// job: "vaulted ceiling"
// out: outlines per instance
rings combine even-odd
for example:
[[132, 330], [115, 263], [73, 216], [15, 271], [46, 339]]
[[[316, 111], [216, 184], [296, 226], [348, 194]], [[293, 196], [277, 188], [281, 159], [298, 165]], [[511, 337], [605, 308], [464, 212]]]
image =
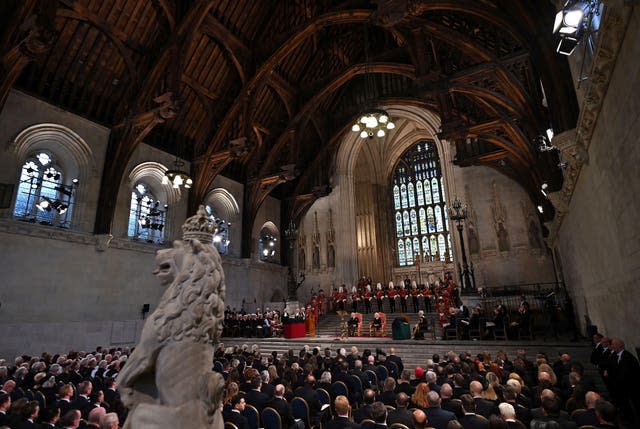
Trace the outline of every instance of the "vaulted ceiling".
[[[537, 203], [543, 181], [558, 189], [562, 177], [553, 154], [537, 152], [535, 139], [551, 126], [557, 134], [576, 125], [577, 105], [566, 59], [556, 54], [550, 32], [555, 9], [549, 0], [149, 0], [5, 0], [0, 3], [2, 69], [1, 104], [13, 86], [111, 128], [96, 233], [109, 232], [118, 187], [128, 159], [141, 141], [191, 160], [195, 182], [190, 198], [192, 207], [204, 198], [217, 174], [226, 175], [246, 184], [245, 221], [251, 221], [262, 201], [271, 193], [288, 201], [290, 207], [311, 202], [327, 190], [338, 142], [366, 103], [403, 103], [433, 110], [443, 119], [440, 136], [456, 143], [458, 165], [487, 165], [519, 181]], [[366, 73], [373, 76], [373, 91], [367, 83]]]

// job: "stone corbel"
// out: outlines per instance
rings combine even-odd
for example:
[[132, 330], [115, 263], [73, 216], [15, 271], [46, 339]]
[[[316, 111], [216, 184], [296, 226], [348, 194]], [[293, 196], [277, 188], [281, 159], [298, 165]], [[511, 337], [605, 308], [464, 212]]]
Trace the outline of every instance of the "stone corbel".
[[96, 250], [99, 252], [104, 252], [108, 248], [110, 243], [113, 238], [113, 235], [109, 234], [101, 234], [95, 236], [95, 240]]

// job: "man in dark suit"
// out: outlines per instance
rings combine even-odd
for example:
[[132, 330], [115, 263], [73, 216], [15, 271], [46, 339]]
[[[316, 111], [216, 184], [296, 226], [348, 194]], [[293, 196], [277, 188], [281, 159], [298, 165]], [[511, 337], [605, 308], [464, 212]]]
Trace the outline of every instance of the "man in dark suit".
[[483, 387], [481, 382], [476, 381], [472, 381], [470, 384], [470, 393], [472, 396], [475, 403], [475, 412], [479, 414], [488, 419], [491, 414], [498, 414], [497, 408], [495, 404], [491, 401], [486, 400], [482, 398]]
[[17, 423], [11, 426], [14, 429], [35, 429], [39, 427], [35, 422], [38, 417], [39, 413], [39, 403], [36, 401], [29, 401], [20, 411], [20, 417]]
[[473, 398], [468, 394], [463, 394], [460, 399], [463, 412], [463, 416], [458, 419], [462, 425], [464, 429], [488, 429], [488, 420], [485, 418], [476, 414], [475, 411], [475, 403]]
[[448, 411], [453, 412], [456, 416], [456, 418], [461, 418], [464, 414], [461, 406], [459, 401], [454, 401], [452, 398], [452, 388], [450, 384], [444, 383], [441, 387], [440, 391], [441, 401], [441, 408]]
[[304, 421], [294, 419], [291, 406], [284, 398], [285, 388], [283, 384], [278, 384], [274, 390], [275, 396], [271, 401], [267, 403], [267, 406], [275, 409], [280, 414], [283, 429], [304, 429], [305, 425]]
[[400, 375], [404, 369], [404, 366], [401, 357], [400, 357], [396, 355], [396, 351], [394, 347], [389, 348], [389, 354], [386, 359], [387, 362], [393, 362], [398, 367], [398, 371]]
[[270, 376], [268, 371], [264, 369], [261, 373], [262, 383], [261, 389], [262, 393], [266, 394], [270, 399], [274, 396], [275, 386], [272, 384], [270, 384]]
[[640, 392], [638, 392], [638, 385], [640, 385], [640, 364], [634, 355], [625, 349], [625, 345], [624, 341], [618, 338], [611, 339], [611, 348], [613, 353], [610, 359], [610, 370], [609, 377], [611, 381], [610, 390], [614, 404], [618, 406], [624, 418], [631, 422], [635, 422], [640, 427], [640, 422], [638, 418], [635, 414], [634, 410], [640, 410]]
[[505, 402], [513, 406], [516, 416], [517, 420], [519, 420], [528, 427], [530, 422], [532, 418], [531, 410], [517, 403], [517, 393], [512, 386], [507, 385], [503, 390], [503, 397]]
[[509, 429], [526, 429], [530, 426], [526, 426], [521, 422], [517, 420], [515, 411], [514, 407], [510, 404], [506, 403], [500, 403], [499, 408], [500, 414], [504, 421], [506, 422]]
[[238, 395], [237, 395], [232, 398], [231, 403], [232, 408], [231, 412], [227, 417], [226, 422], [229, 422], [233, 424], [239, 429], [249, 429], [248, 419], [241, 414], [244, 410], [246, 404], [245, 399]]
[[353, 415], [355, 423], [359, 423], [365, 419], [372, 419], [372, 405], [375, 401], [375, 392], [370, 389], [366, 389], [363, 396], [364, 405], [358, 409], [354, 411]]
[[410, 429], [414, 429], [413, 421], [413, 417], [411, 412], [406, 409], [410, 401], [409, 397], [404, 393], [400, 392], [397, 396], [395, 403], [396, 409], [389, 412], [387, 418], [387, 424], [390, 425], [396, 423], [400, 423], [406, 426]]
[[373, 403], [371, 407], [373, 420], [374, 420], [375, 424], [373, 428], [376, 429], [387, 429], [387, 408], [383, 403], [378, 401]]
[[92, 407], [89, 396], [90, 396], [93, 388], [91, 381], [82, 381], [78, 386], [78, 397], [70, 403], [70, 409], [76, 409], [80, 411], [82, 415], [82, 418], [86, 420], [89, 412]]
[[415, 391], [415, 386], [411, 385], [411, 370], [403, 370], [401, 373], [400, 379], [396, 387], [396, 393], [402, 392], [406, 394], [411, 397]]
[[11, 398], [9, 394], [4, 392], [0, 394], [0, 427], [4, 426], [9, 424], [9, 418], [7, 413], [11, 405]]
[[319, 400], [318, 394], [314, 389], [315, 381], [315, 377], [309, 373], [306, 378], [304, 384], [295, 390], [295, 395], [299, 397], [304, 399], [307, 403], [309, 407], [309, 411], [311, 418], [312, 422], [316, 422], [320, 419], [322, 405]]
[[[41, 410], [40, 415], [41, 422], [40, 427], [42, 429], [51, 429], [56, 427], [56, 425], [60, 418], [60, 410], [56, 405]], [[2, 426], [1, 422], [0, 426]]]
[[349, 412], [351, 408], [348, 400], [344, 395], [339, 395], [334, 402], [335, 409], [337, 416], [326, 424], [326, 429], [360, 429], [360, 425], [353, 422], [349, 419]]
[[269, 401], [269, 397], [265, 394], [261, 392], [262, 380], [260, 375], [255, 375], [251, 381], [251, 385], [252, 389], [246, 393], [245, 397], [246, 403], [250, 404], [256, 408], [259, 414], [261, 414], [267, 403]]
[[586, 410], [576, 413], [572, 414], [571, 419], [576, 423], [578, 427], [586, 425], [598, 426], [599, 422], [597, 417], [595, 408], [596, 406], [596, 402], [600, 400], [600, 396], [597, 392], [590, 391], [586, 393], [585, 398]]
[[437, 392], [429, 391], [427, 397], [428, 407], [425, 412], [429, 426], [433, 427], [436, 429], [446, 429], [449, 421], [456, 420], [454, 413], [444, 410], [440, 406], [440, 398]]
[[545, 397], [542, 401], [542, 410], [543, 416], [535, 417], [530, 424], [531, 428], [543, 427], [551, 422], [555, 422], [563, 429], [577, 429], [577, 425], [566, 416], [561, 414], [561, 403], [558, 397]]

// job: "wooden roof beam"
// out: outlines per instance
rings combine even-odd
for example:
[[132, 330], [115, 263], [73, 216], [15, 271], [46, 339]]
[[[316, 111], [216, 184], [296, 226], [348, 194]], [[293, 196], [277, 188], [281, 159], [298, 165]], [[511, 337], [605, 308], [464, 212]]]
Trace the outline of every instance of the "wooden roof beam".
[[232, 33], [214, 17], [208, 13], [202, 25], [202, 32], [211, 38], [219, 42], [229, 54], [243, 85], [247, 83], [248, 74], [251, 72], [250, 67], [252, 55], [251, 50], [236, 36]]
[[[245, 85], [239, 94], [251, 94], [257, 86], [261, 84], [267, 73], [271, 72], [275, 67], [279, 63], [294, 50], [298, 48], [307, 38], [319, 31], [324, 30], [327, 26], [344, 25], [365, 22], [371, 14], [371, 10], [343, 10], [320, 15], [300, 28], [269, 57], [264, 62]], [[213, 153], [219, 150], [225, 136], [234, 122], [236, 117], [242, 110], [244, 97], [238, 96], [227, 112], [220, 126], [207, 146], [207, 153]], [[204, 176], [205, 172], [201, 171], [202, 177], [196, 177], [193, 195], [196, 200], [203, 198], [211, 183]]]

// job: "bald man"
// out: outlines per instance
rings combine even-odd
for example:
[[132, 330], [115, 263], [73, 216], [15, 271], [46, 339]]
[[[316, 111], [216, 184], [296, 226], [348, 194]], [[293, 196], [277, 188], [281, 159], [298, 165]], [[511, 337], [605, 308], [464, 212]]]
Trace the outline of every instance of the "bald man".
[[618, 406], [622, 414], [630, 421], [634, 421], [640, 427], [640, 421], [637, 419], [633, 410], [640, 410], [640, 393], [637, 386], [640, 385], [640, 364], [634, 355], [625, 349], [625, 342], [619, 338], [612, 338], [610, 346], [613, 352], [610, 358], [610, 390], [614, 404]]
[[580, 412], [574, 412], [571, 417], [578, 427], [586, 425], [598, 426], [599, 422], [596, 413], [596, 402], [600, 399], [600, 395], [597, 393], [592, 391], [586, 392], [585, 398], [586, 410]]
[[427, 400], [428, 406], [425, 410], [425, 413], [430, 426], [436, 429], [446, 429], [449, 421], [456, 420], [455, 414], [441, 408], [441, 404], [440, 397], [437, 392], [431, 391], [427, 393]]
[[476, 406], [475, 412], [480, 415], [488, 419], [491, 414], [500, 414], [494, 402], [483, 399], [483, 384], [475, 380], [470, 383], [470, 393], [473, 398], [474, 402]]
[[423, 410], [417, 409], [412, 413], [413, 419], [413, 423], [414, 429], [425, 429], [427, 426], [427, 417]]

